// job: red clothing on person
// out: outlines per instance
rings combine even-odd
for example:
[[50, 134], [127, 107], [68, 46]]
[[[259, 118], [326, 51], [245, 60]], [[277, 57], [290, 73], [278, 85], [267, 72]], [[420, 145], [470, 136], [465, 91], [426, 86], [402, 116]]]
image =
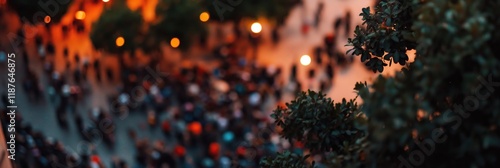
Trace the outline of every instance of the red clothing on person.
[[99, 164], [101, 163], [100, 157], [97, 155], [92, 155], [91, 157], [91, 161], [96, 163]]
[[202, 132], [202, 127], [201, 123], [197, 122], [193, 122], [188, 125], [188, 129], [192, 134], [196, 135], [200, 135]]
[[186, 152], [185, 148], [183, 146], [177, 145], [176, 147], [175, 145], [174, 152], [177, 156], [181, 157], [185, 156]]
[[219, 154], [220, 149], [220, 145], [218, 143], [214, 142], [210, 144], [209, 147], [209, 154], [214, 157], [218, 156]]
[[239, 146], [236, 151], [239, 156], [245, 156], [246, 152], [246, 151], [245, 147], [241, 146]]
[[171, 129], [171, 127], [168, 121], [166, 120], [162, 122], [162, 131], [167, 132], [169, 132]]

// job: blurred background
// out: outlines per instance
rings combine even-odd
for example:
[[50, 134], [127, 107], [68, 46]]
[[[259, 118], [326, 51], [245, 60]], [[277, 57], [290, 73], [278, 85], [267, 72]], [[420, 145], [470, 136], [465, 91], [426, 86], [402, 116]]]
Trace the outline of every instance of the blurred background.
[[[0, 0], [0, 74], [7, 74], [6, 56], [10, 53], [16, 53], [16, 103], [18, 107], [16, 118], [16, 160], [9, 164], [6, 158], [2, 160], [4, 167], [171, 167], [257, 167], [261, 158], [286, 149], [302, 152], [303, 144], [292, 143], [279, 137], [270, 115], [273, 109], [293, 99], [297, 92], [307, 90], [321, 91], [336, 101], [346, 98], [354, 98], [353, 85], [359, 81], [370, 81], [377, 75], [369, 70], [346, 50], [347, 39], [354, 36], [353, 29], [362, 23], [359, 13], [363, 7], [373, 6], [376, 1], [320, 0], [91, 0]], [[392, 75], [401, 66], [396, 65], [386, 68], [382, 75]], [[7, 89], [1, 89], [3, 109], [6, 104]], [[5, 134], [7, 117], [2, 111], [2, 127]], [[7, 88], [7, 78], [0, 78], [0, 87]]]

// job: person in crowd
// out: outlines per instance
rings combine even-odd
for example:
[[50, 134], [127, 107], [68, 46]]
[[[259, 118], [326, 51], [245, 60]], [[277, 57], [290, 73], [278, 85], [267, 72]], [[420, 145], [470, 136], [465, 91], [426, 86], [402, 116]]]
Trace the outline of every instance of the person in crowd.
[[278, 44], [278, 43], [280, 40], [279, 28], [277, 27], [276, 27], [272, 29], [272, 33], [271, 35], [273, 44], [275, 45]]
[[100, 61], [99, 59], [95, 59], [93, 63], [93, 68], [95, 73], [96, 79], [99, 83], [101, 80], [101, 74]]
[[106, 70], [106, 76], [108, 81], [112, 81], [115, 80], [114, 77], [113, 71], [111, 67], [107, 67]]
[[334, 76], [334, 67], [333, 69], [332, 63], [328, 63], [326, 67], [325, 68], [326, 73], [329, 80], [333, 80]]
[[314, 48], [314, 57], [316, 58], [316, 62], [318, 65], [322, 65], [322, 55], [323, 49], [319, 46], [318, 46]]
[[55, 54], [55, 50], [56, 50], [53, 42], [49, 41], [48, 43], [47, 41], [46, 49], [46, 53], [52, 56]]
[[296, 81], [297, 79], [297, 65], [298, 64], [294, 63], [291, 68], [291, 74], [290, 78], [291, 76], [291, 81]]
[[67, 61], [69, 54], [69, 50], [67, 46], [65, 47], [64, 47], [63, 51], [63, 55], [64, 59], [66, 59]]
[[328, 55], [331, 60], [334, 56], [335, 50], [335, 37], [336, 37], [334, 33], [329, 33], [331, 34], [327, 34], [324, 38], [324, 40], [323, 40], [327, 55]]
[[348, 37], [349, 37], [349, 35], [351, 32], [351, 12], [348, 10], [345, 15], [345, 36]]
[[76, 65], [79, 65], [80, 63], [80, 56], [77, 52], [74, 56], [74, 60]]
[[336, 33], [340, 32], [338, 31], [340, 27], [343, 22], [342, 23], [342, 18], [340, 17], [335, 19], [333, 27], [335, 29], [333, 29], [335, 33]]
[[[289, 91], [297, 93], [302, 91], [302, 81], [297, 80], [298, 66], [295, 62], [291, 67], [290, 79], [284, 79], [281, 67], [263, 66], [248, 60], [236, 52], [235, 45], [226, 45], [224, 51], [216, 53], [225, 56], [211, 69], [201, 66], [187, 66], [169, 71], [168, 77], [145, 78], [148, 73], [144, 68], [128, 68], [124, 72], [124, 80], [112, 102], [118, 102], [121, 107], [126, 107], [132, 112], [142, 112], [146, 123], [150, 122], [152, 130], [158, 129], [166, 136], [151, 140], [145, 139], [135, 132], [135, 127], [130, 128], [130, 141], [135, 143], [134, 162], [127, 162], [118, 157], [112, 161], [104, 160], [95, 152], [82, 153], [81, 157], [71, 158], [61, 142], [49, 139], [42, 134], [25, 127], [20, 128], [21, 139], [39, 138], [42, 143], [22, 142], [21, 148], [27, 149], [26, 158], [36, 158], [34, 162], [22, 163], [24, 167], [47, 167], [52, 161], [64, 164], [75, 162], [82, 168], [91, 166], [102, 167], [106, 162], [116, 168], [133, 167], [184, 167], [188, 166], [209, 167], [257, 167], [260, 158], [266, 155], [271, 155], [280, 150], [287, 149], [299, 151], [303, 148], [299, 142], [282, 142], [273, 127], [269, 128], [273, 123], [268, 117], [270, 112], [266, 108], [266, 104], [274, 105], [272, 99], [282, 104], [285, 83], [291, 82], [296, 86]], [[51, 68], [46, 75], [54, 96], [60, 101], [54, 101], [55, 111], [52, 111], [60, 126], [69, 130], [68, 118], [72, 115], [77, 131], [82, 133], [84, 140], [91, 141], [94, 137], [90, 133], [96, 130], [103, 135], [104, 142], [111, 147], [116, 145], [115, 132], [113, 128], [118, 126], [116, 107], [105, 108], [99, 106], [89, 111], [90, 123], [87, 118], [82, 116], [77, 108], [85, 104], [81, 101], [87, 95], [81, 94], [84, 88], [82, 79], [91, 79], [93, 74], [99, 82], [101, 67], [99, 59], [95, 59], [92, 66], [86, 56], [81, 61], [79, 55], [75, 54], [73, 68], [66, 67], [67, 76]], [[325, 45], [329, 54], [333, 51], [334, 35], [325, 37]], [[143, 100], [131, 97], [137, 87], [144, 89]], [[332, 65], [328, 63], [325, 70], [329, 81], [333, 80], [334, 74]], [[316, 64], [321, 65], [322, 45], [315, 49]], [[307, 79], [320, 77], [320, 72], [310, 68]], [[113, 80], [113, 74], [110, 67], [103, 67], [109, 82]], [[26, 86], [27, 90], [33, 90], [35, 82], [31, 81]], [[68, 52], [64, 47], [63, 55], [68, 63], [73, 61], [67, 58]], [[328, 89], [328, 83], [321, 83], [321, 90]], [[89, 68], [96, 73], [87, 73]], [[29, 152], [35, 149], [40, 151]], [[73, 113], [67, 113], [68, 109]]]
[[314, 16], [314, 25], [316, 29], [319, 27], [319, 24], [321, 20], [321, 16], [323, 12], [324, 6], [323, 2], [320, 2], [318, 5], [317, 9]]

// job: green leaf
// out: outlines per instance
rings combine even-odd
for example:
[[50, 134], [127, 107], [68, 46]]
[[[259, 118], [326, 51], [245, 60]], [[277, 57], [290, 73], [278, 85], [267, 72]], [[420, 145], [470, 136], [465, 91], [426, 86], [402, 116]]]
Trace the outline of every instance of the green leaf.
[[394, 61], [395, 62], [399, 62], [400, 57], [400, 53], [399, 52], [395, 52], [393, 57]]
[[370, 13], [370, 7], [365, 7], [367, 8], [362, 8], [362, 12], [366, 15], [369, 15]]
[[399, 42], [399, 39], [396, 34], [393, 34], [391, 37], [392, 40], [396, 42]]

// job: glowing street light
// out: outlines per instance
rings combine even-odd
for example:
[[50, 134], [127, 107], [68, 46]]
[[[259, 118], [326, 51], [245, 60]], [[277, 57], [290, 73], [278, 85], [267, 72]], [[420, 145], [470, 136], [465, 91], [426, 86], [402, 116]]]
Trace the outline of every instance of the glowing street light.
[[81, 20], [85, 19], [86, 15], [87, 14], [83, 11], [80, 10], [76, 12], [75, 17], [76, 19]]
[[311, 57], [308, 55], [303, 55], [302, 57], [301, 55], [300, 62], [301, 64], [305, 66], [309, 65], [311, 62]]
[[173, 48], [175, 48], [179, 47], [180, 43], [180, 42], [179, 38], [175, 37], [171, 39], [170, 44]]
[[116, 46], [120, 47], [124, 45], [125, 41], [125, 39], [124, 38], [120, 36], [120, 37], [117, 38], [115, 42], [116, 44]]
[[210, 16], [208, 12], [202, 12], [199, 17], [200, 19], [200, 21], [205, 22], [207, 22], [209, 20]]
[[106, 3], [107, 2], [109, 2], [109, 0], [101, 0]]
[[260, 33], [262, 30], [262, 25], [260, 23], [256, 22], [254, 22], [251, 26], [251, 31], [254, 33]]
[[51, 22], [51, 17], [47, 15], [46, 17], [45, 15], [44, 22], [47, 24]]

